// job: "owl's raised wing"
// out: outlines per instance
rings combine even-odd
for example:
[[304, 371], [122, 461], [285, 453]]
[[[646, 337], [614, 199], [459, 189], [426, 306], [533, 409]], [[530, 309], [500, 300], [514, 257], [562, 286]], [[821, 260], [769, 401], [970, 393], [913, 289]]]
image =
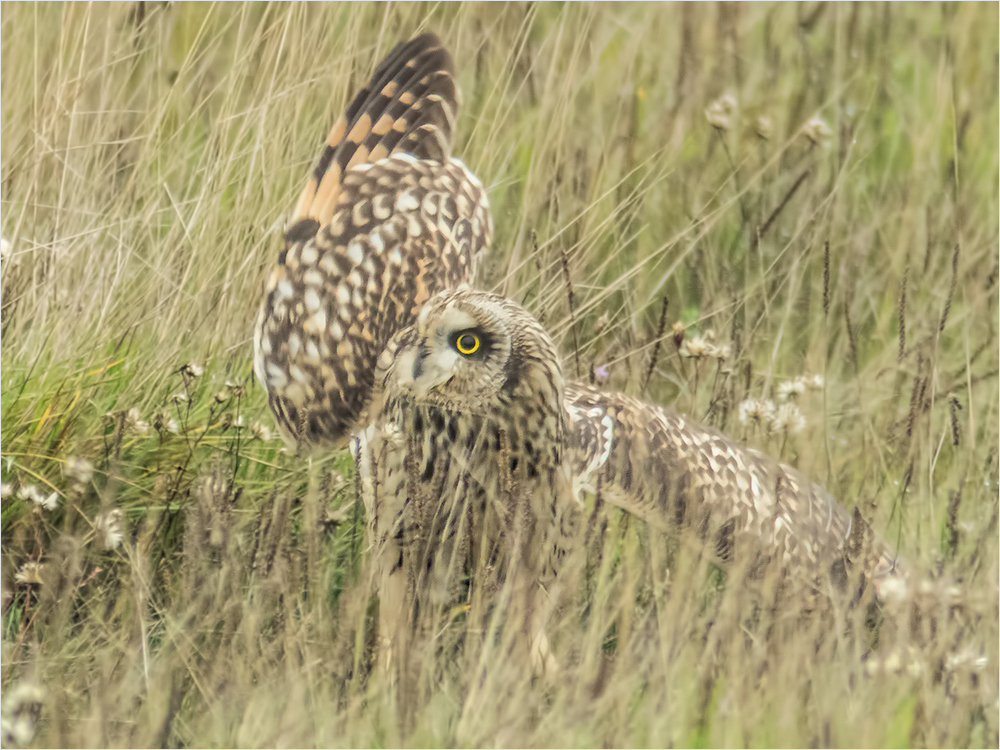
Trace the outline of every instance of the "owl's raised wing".
[[443, 163], [450, 157], [457, 100], [452, 58], [434, 34], [427, 33], [395, 47], [377, 67], [372, 77], [330, 131], [321, 157], [306, 185], [292, 216], [286, 240], [290, 243], [312, 236], [331, 220], [338, 204], [344, 178], [351, 168], [367, 162], [375, 162], [394, 153], [409, 153], [419, 158]]
[[255, 374], [268, 392], [270, 406], [285, 436], [300, 446], [342, 445], [369, 400], [377, 357], [394, 333], [414, 321], [417, 310], [430, 295], [473, 279], [477, 257], [490, 241], [492, 223], [484, 187], [462, 162], [450, 156], [457, 97], [451, 57], [433, 34], [426, 34], [394, 48], [331, 131], [321, 157], [298, 202], [277, 264], [270, 274], [255, 328]]
[[722, 434], [661, 407], [583, 384], [568, 387], [566, 401], [570, 419], [569, 454], [577, 491], [598, 492], [603, 500], [623, 509], [663, 531], [689, 526], [707, 543], [714, 544], [717, 557], [727, 560], [734, 545], [749, 542], [761, 562], [775, 558], [794, 577], [823, 589], [831, 582], [842, 592], [855, 583], [851, 574], [857, 571], [880, 592], [885, 581], [903, 575], [903, 562], [873, 533], [856, 508], [850, 513], [829, 494], [791, 467], [750, 448], [741, 447]]

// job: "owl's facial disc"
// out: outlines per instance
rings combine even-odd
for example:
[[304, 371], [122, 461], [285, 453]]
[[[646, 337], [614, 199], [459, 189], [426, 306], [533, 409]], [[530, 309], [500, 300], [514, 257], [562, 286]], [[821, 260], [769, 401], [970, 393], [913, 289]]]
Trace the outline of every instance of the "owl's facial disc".
[[494, 349], [494, 338], [475, 317], [458, 308], [450, 307], [436, 315], [428, 315], [428, 307], [423, 310], [417, 324], [417, 342], [401, 353], [397, 367], [400, 386], [411, 392], [419, 401], [448, 385], [456, 376], [469, 374], [468, 369], [484, 362]]

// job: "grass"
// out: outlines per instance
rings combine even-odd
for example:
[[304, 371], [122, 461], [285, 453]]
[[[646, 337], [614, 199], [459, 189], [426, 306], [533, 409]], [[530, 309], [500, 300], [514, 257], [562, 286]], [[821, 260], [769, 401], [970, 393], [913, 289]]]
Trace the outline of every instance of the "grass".
[[[2, 276], [3, 684], [6, 730], [38, 746], [313, 745], [997, 746], [998, 740], [998, 143], [997, 5], [253, 5], [4, 3], [0, 28], [2, 79]], [[958, 583], [959, 605], [917, 649], [875, 660], [825, 617], [789, 617], [723, 581], [698, 554], [679, 551], [615, 510], [600, 510], [585, 557], [585, 594], [557, 625], [553, 645], [563, 671], [548, 684], [484, 646], [479, 682], [437, 654], [438, 677], [409, 699], [416, 720], [401, 727], [397, 697], [367, 666], [371, 626], [362, 519], [346, 454], [306, 461], [284, 451], [251, 370], [251, 324], [286, 216], [335, 116], [391, 45], [423, 29], [435, 29], [456, 57], [462, 93], [456, 151], [488, 185], [497, 230], [481, 282], [525, 302], [560, 341], [569, 373], [606, 366], [609, 385], [678, 409], [795, 464], [883, 532], [919, 569]], [[739, 422], [737, 404], [749, 397], [775, 397], [781, 383], [803, 374], [822, 374], [825, 387], [802, 398], [806, 427], [799, 435], [767, 434]], [[732, 346], [723, 364], [680, 357], [671, 325]], [[87, 478], [74, 457], [94, 465]]]

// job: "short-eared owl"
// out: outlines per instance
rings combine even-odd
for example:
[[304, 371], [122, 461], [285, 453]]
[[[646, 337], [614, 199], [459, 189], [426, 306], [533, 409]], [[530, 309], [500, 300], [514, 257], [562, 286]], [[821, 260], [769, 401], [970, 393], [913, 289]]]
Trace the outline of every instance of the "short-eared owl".
[[535, 593], [550, 583], [573, 537], [573, 507], [589, 491], [664, 531], [688, 526], [723, 559], [748, 541], [757, 558], [777, 561], [798, 578], [822, 586], [854, 586], [853, 571], [877, 586], [896, 571], [892, 551], [873, 536], [856, 511], [853, 515], [793, 469], [676, 414], [616, 393], [564, 382], [556, 347], [538, 321], [512, 300], [470, 289], [478, 256], [491, 240], [491, 220], [483, 185], [450, 151], [457, 96], [450, 57], [433, 35], [427, 33], [394, 49], [331, 131], [324, 153], [298, 204], [280, 258], [269, 279], [255, 330], [255, 368], [280, 426], [299, 446], [339, 445], [353, 432], [382, 604], [382, 635], [390, 641], [404, 637], [414, 608], [447, 604], [469, 580], [484, 589], [510, 582], [527, 597], [526, 626], [538, 631]]
[[270, 275], [255, 327], [255, 374], [268, 393], [270, 405], [284, 434], [302, 447], [342, 444], [355, 427], [370, 394], [376, 360], [395, 331], [413, 322], [420, 307], [433, 293], [472, 280], [478, 255], [489, 242], [493, 226], [483, 186], [461, 161], [450, 157], [457, 98], [451, 57], [433, 34], [424, 34], [393, 49], [330, 132], [324, 151], [294, 211], [282, 251]]
[[857, 513], [852, 516], [825, 491], [788, 466], [658, 406], [583, 384], [565, 384], [555, 345], [537, 320], [517, 303], [496, 295], [465, 288], [439, 293], [422, 308], [415, 326], [399, 332], [379, 359], [371, 424], [358, 440], [368, 463], [361, 468], [369, 481], [367, 498], [382, 590], [398, 603], [431, 592], [439, 604], [446, 601], [457, 577], [472, 573], [478, 561], [486, 560], [502, 569], [505, 559], [546, 586], [572, 539], [574, 502], [589, 490], [665, 532], [688, 527], [725, 560], [736, 544], [754, 553], [758, 563], [773, 561], [807, 586], [840, 588], [870, 580], [877, 587], [897, 570], [891, 550], [873, 535]]
[[378, 361], [371, 423], [356, 441], [375, 556], [375, 570], [382, 599], [404, 605], [400, 611], [382, 613], [383, 637], [391, 641], [407, 635], [395, 618], [419, 609], [423, 615], [454, 601], [462, 580], [495, 590], [503, 581], [513, 585], [532, 638], [543, 637], [537, 586], [550, 586], [573, 533], [572, 465], [567, 459], [569, 424], [563, 376], [556, 349], [542, 326], [511, 299], [465, 288], [440, 293], [423, 306], [415, 325], [397, 333]]

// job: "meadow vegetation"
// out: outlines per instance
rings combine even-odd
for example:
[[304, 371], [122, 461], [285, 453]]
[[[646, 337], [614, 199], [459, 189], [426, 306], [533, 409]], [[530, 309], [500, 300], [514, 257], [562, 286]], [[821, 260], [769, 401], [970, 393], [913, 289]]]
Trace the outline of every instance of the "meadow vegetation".
[[[47, 746], [595, 746], [998, 746], [998, 12], [996, 4], [322, 4], [4, 3], [0, 21], [2, 256], [2, 676], [5, 741]], [[861, 514], [927, 577], [956, 587], [957, 602], [939, 606], [921, 638], [897, 637], [891, 650], [852, 635], [861, 612], [808, 613], [764, 605], [690, 545], [659, 537], [612, 508], [589, 508], [591, 527], [580, 568], [580, 595], [549, 634], [561, 671], [546, 681], [490, 646], [459, 656], [444, 646], [429, 656], [420, 691], [398, 697], [370, 667], [372, 614], [361, 508], [348, 452], [303, 459], [284, 449], [251, 369], [253, 317], [287, 217], [332, 121], [392, 45], [423, 30], [435, 30], [455, 56], [462, 99], [455, 150], [486, 183], [497, 228], [480, 283], [518, 299], [541, 318], [561, 345], [566, 371], [672, 407], [796, 465]], [[803, 418], [768, 427], [740, 403], [793, 398]], [[802, 375], [822, 386], [797, 394], [786, 384]]]

